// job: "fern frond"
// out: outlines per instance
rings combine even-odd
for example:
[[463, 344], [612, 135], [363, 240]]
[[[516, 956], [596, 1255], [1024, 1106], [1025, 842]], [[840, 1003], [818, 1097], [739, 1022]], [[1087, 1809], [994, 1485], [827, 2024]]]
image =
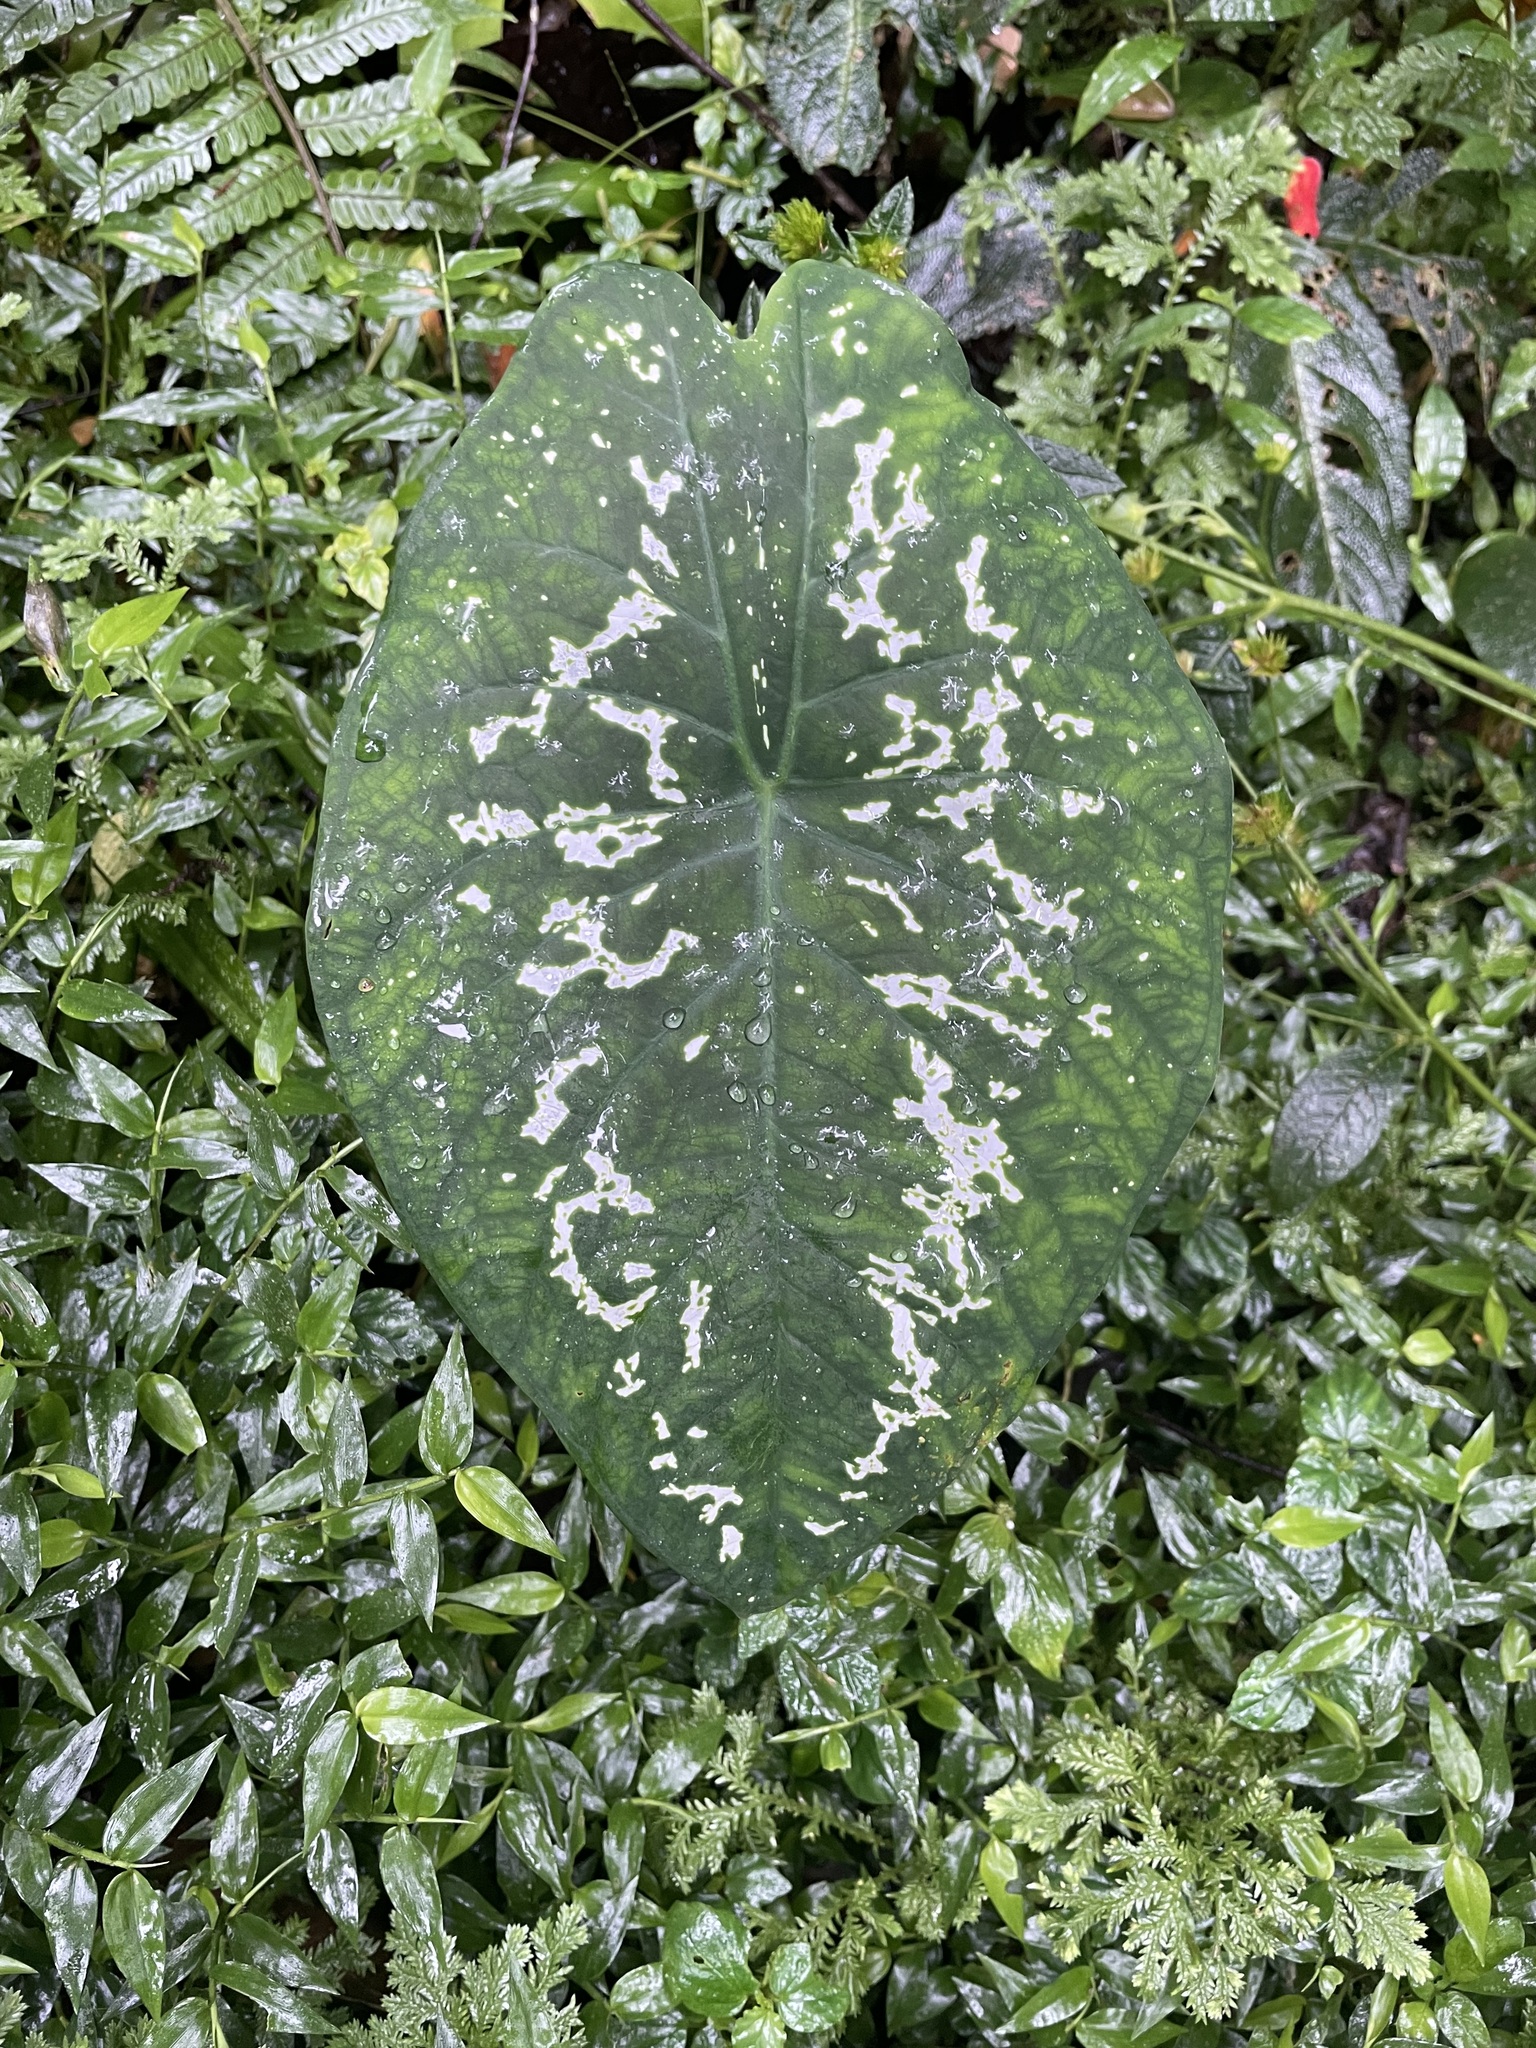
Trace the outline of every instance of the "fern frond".
[[325, 181], [334, 216], [339, 225], [370, 230], [431, 229], [455, 233], [470, 233], [480, 219], [476, 189], [466, 181], [416, 176], [402, 172], [355, 168], [335, 172]]
[[110, 215], [127, 212], [211, 170], [214, 160], [227, 164], [268, 139], [280, 126], [277, 114], [257, 81], [242, 78], [210, 95], [183, 114], [159, 125], [153, 132], [113, 153], [102, 166], [97, 182], [82, 192], [73, 210], [75, 220], [92, 224]]
[[296, 21], [284, 23], [269, 32], [263, 41], [263, 54], [275, 80], [287, 90], [297, 90], [302, 84], [315, 84], [372, 54], [430, 33], [435, 25], [433, 11], [421, 0], [333, 0]]
[[410, 111], [410, 80], [407, 74], [398, 75], [296, 100], [293, 111], [316, 157], [360, 155], [389, 144], [398, 119]]
[[180, 212], [209, 248], [247, 234], [286, 213], [310, 195], [309, 182], [295, 152], [285, 144], [273, 144], [253, 152], [227, 171], [194, 185], [175, 202], [144, 213], [110, 221], [100, 230], [100, 239], [131, 251], [169, 274], [188, 275], [195, 269], [195, 259], [173, 232], [173, 213]]
[[253, 235], [244, 248], [223, 265], [206, 286], [204, 297], [210, 315], [237, 315], [251, 298], [281, 290], [304, 291], [320, 277], [331, 248], [319, 215], [307, 213], [291, 217]]
[[22, 4], [0, 8], [0, 69], [8, 69], [18, 63], [27, 51], [46, 44], [89, 24], [97, 15], [120, 11], [120, 0], [22, 0]]
[[72, 151], [84, 151], [126, 124], [203, 91], [238, 72], [243, 61], [240, 48], [216, 13], [204, 10], [130, 42], [66, 80], [45, 110], [43, 125], [50, 144]]

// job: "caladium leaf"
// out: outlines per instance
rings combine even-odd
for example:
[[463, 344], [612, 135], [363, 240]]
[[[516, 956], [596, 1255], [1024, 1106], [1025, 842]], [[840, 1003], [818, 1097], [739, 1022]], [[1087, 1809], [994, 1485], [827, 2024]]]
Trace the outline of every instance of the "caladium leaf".
[[600, 1490], [646, 1542], [740, 1610], [775, 1602], [866, 1548], [937, 1491], [944, 1472], [1001, 1423], [1104, 1277], [1154, 1180], [1207, 1095], [1219, 1019], [1218, 934], [1228, 858], [1229, 784], [1219, 740], [1104, 541], [971, 383], [960, 350], [919, 300], [846, 267], [800, 263], [775, 284], [751, 340], [735, 341], [679, 279], [625, 266], [596, 266], [549, 299], [514, 364], [412, 516], [377, 639], [337, 736], [309, 934], [313, 981], [341, 1079], [407, 1227], [465, 1322], [550, 1414]]

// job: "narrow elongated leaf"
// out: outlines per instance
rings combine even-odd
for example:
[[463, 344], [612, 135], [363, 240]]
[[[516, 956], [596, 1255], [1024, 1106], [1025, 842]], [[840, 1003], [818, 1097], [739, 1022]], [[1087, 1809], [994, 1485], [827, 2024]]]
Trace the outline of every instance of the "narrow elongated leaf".
[[735, 343], [680, 280], [624, 266], [594, 268], [548, 302], [499, 390], [437, 475], [400, 548], [388, 609], [334, 749], [311, 931], [312, 978], [343, 1083], [408, 1228], [464, 1319], [555, 1419], [601, 1491], [645, 1539], [739, 1608], [773, 1601], [866, 1546], [935, 1492], [942, 1472], [1001, 1422], [1112, 1263], [1146, 1192], [1206, 1096], [1218, 1021], [1216, 938], [1227, 864], [1227, 770], [1215, 733], [1112, 557], [1066, 493], [972, 389], [963, 357], [924, 305], [864, 274], [806, 262], [776, 284], [752, 339]]
[[495, 1724], [493, 1717], [477, 1714], [437, 1694], [408, 1686], [385, 1686], [370, 1693], [358, 1704], [358, 1718], [365, 1732], [376, 1741], [395, 1747], [406, 1747], [466, 1734]]
[[195, 1797], [220, 1746], [216, 1741], [182, 1762], [148, 1777], [120, 1801], [107, 1822], [103, 1838], [104, 1853], [116, 1860], [133, 1863], [149, 1855], [165, 1839]]
[[90, 1721], [68, 1732], [61, 1741], [53, 1737], [44, 1751], [28, 1769], [17, 1792], [13, 1817], [23, 1829], [39, 1831], [51, 1828], [67, 1812], [90, 1773], [111, 1711], [105, 1710]]
[[160, 2018], [166, 1947], [166, 1926], [163, 1900], [139, 1871], [120, 1871], [109, 1885], [102, 1903], [102, 1928], [110, 1953], [155, 2021]]

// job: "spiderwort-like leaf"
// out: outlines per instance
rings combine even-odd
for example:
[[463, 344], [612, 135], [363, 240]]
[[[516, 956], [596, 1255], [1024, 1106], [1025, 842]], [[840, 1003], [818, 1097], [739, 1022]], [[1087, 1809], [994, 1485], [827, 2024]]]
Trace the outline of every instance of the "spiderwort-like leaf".
[[137, 1870], [119, 1872], [109, 1885], [102, 1902], [102, 1926], [108, 1949], [153, 2019], [160, 2020], [166, 1947], [165, 1907], [159, 1894]]
[[[741, 1610], [776, 1602], [882, 1536], [1002, 1419], [1109, 1268], [1146, 1192], [1207, 1094], [1219, 1013], [1216, 944], [1227, 857], [1227, 769], [1213, 730], [1124, 576], [1074, 502], [973, 390], [960, 351], [917, 299], [847, 267], [804, 262], [775, 284], [751, 339], [737, 343], [678, 278], [629, 266], [596, 266], [550, 298], [508, 373], [412, 514], [386, 615], [333, 751], [310, 937], [311, 975], [342, 1081], [407, 1227], [465, 1321], [556, 1421], [598, 1488], [646, 1541]], [[424, 1410], [422, 1452], [439, 1471], [463, 1459], [438, 1443]]]

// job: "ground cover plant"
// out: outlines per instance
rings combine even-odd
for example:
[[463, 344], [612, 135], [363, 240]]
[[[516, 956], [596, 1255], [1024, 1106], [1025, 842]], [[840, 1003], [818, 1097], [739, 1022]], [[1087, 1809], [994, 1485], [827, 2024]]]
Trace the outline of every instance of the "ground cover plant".
[[[1524, 7], [1248, 0], [985, 8], [768, 0], [756, 16], [545, 0], [510, 17], [382, 0], [249, 11], [25, 0], [0, 12], [0, 448], [5, 1120], [0, 1127], [0, 1388], [11, 1429], [0, 1491], [0, 2029], [48, 2043], [612, 2044], [1033, 2041], [1046, 2048], [1528, 2043], [1536, 1969], [1529, 1757], [1536, 1726], [1531, 1372], [1536, 1321], [1536, 859], [1532, 829], [1536, 479], [1536, 27]], [[338, 717], [386, 596], [397, 533], [557, 282], [598, 263], [672, 270], [744, 333], [776, 268], [830, 262], [908, 281], [965, 346], [976, 384], [1066, 479], [1111, 541], [1225, 737], [1239, 797], [1220, 1067], [1213, 1098], [1146, 1208], [1115, 1275], [1004, 1431], [903, 1531], [824, 1588], [744, 1621], [641, 1551], [507, 1376], [463, 1340], [380, 1186], [323, 1052], [303, 948], [318, 807]]]

